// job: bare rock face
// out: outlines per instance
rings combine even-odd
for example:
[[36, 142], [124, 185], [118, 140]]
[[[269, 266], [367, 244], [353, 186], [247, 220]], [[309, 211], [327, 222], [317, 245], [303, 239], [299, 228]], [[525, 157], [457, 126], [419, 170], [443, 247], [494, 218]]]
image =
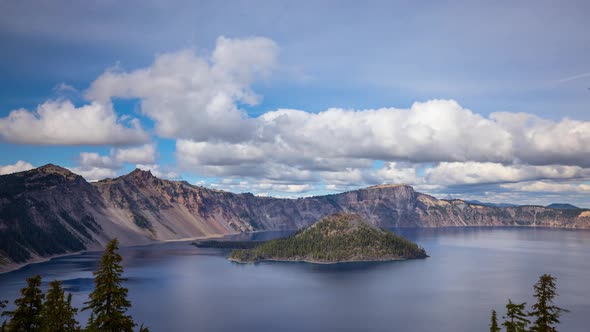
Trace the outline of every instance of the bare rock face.
[[412, 187], [404, 185], [382, 185], [338, 194], [294, 199], [283, 199], [255, 196], [249, 193], [237, 194], [191, 185], [186, 182], [163, 180], [153, 176], [149, 171], [136, 170], [118, 178], [89, 183], [79, 176], [63, 168], [51, 164], [30, 171], [0, 176], [0, 270], [8, 264], [21, 263], [42, 257], [100, 247], [110, 239], [116, 236], [124, 246], [167, 240], [214, 236], [260, 230], [300, 229], [325, 216], [337, 213], [355, 213], [375, 226], [384, 227], [511, 226], [532, 226], [578, 228], [590, 228], [590, 210], [578, 209], [556, 209], [538, 206], [494, 207], [468, 203], [461, 200], [441, 200], [414, 191]]

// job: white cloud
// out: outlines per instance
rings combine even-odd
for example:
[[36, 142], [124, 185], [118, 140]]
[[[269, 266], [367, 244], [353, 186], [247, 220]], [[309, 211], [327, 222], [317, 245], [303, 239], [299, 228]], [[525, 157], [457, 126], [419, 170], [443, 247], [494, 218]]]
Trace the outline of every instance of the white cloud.
[[29, 170], [33, 168], [34, 168], [33, 165], [27, 162], [20, 160], [15, 163], [16, 164], [10, 165], [0, 165], [0, 175], [10, 174], [13, 173], [25, 171]]
[[47, 101], [37, 107], [34, 112], [22, 109], [12, 111], [6, 118], [0, 118], [0, 140], [21, 144], [52, 145], [117, 145], [142, 143], [148, 140], [149, 136], [144, 132], [136, 119], [129, 121], [129, 127], [122, 123], [110, 106], [95, 102], [77, 108], [70, 101]]
[[115, 160], [110, 156], [102, 156], [97, 153], [81, 152], [79, 158], [79, 162], [81, 166], [86, 167], [106, 168], [113, 169], [120, 168], [122, 165], [116, 160]]
[[[76, 108], [70, 101], [48, 101], [34, 111], [16, 110], [0, 120], [0, 140], [26, 144], [110, 144], [117, 145], [146, 143], [149, 139], [136, 118], [128, 122], [112, 109], [112, 98], [139, 98], [142, 113], [153, 120], [156, 135], [176, 140], [176, 156], [179, 169], [200, 175], [227, 178], [229, 182], [218, 182], [219, 186], [243, 189], [252, 188], [260, 192], [281, 191], [291, 193], [315, 190], [320, 185], [332, 190], [384, 183], [405, 183], [429, 190], [439, 190], [444, 187], [527, 182], [531, 189], [534, 182], [590, 178], [590, 121], [544, 119], [528, 113], [499, 112], [484, 116], [462, 106], [454, 100], [432, 100], [415, 103], [408, 108], [347, 109], [333, 107], [317, 113], [291, 109], [277, 109], [255, 117], [249, 117], [243, 105], [257, 105], [262, 98], [251, 89], [254, 83], [269, 76], [277, 64], [278, 46], [267, 38], [232, 39], [220, 37], [211, 53], [203, 56], [190, 49], [158, 55], [150, 66], [130, 71], [115, 68], [107, 70], [95, 80], [84, 94], [90, 103]], [[157, 152], [153, 143], [131, 148], [113, 148], [107, 156], [86, 152], [80, 154], [80, 166], [76, 169], [92, 178], [113, 173], [127, 163], [135, 164], [167, 178], [179, 177], [175, 170], [164, 169], [156, 164]], [[72, 90], [70, 86], [62, 85], [56, 90], [67, 92]], [[384, 165], [375, 170], [375, 161]]]
[[187, 167], [207, 165], [209, 166], [228, 165], [238, 165], [246, 163], [262, 163], [266, 157], [266, 153], [258, 146], [251, 144], [234, 144], [222, 142], [217, 143], [201, 142], [197, 142], [181, 139], [176, 142], [177, 155], [181, 163]]
[[[288, 184], [270, 181], [267, 180], [250, 182], [242, 180], [222, 179], [221, 181], [210, 183], [211, 186], [217, 189], [235, 192], [253, 192], [257, 195], [262, 196], [268, 196], [268, 192], [294, 194], [300, 194], [312, 191], [316, 188], [311, 184]], [[291, 195], [279, 195], [285, 197], [294, 197]]]
[[590, 176], [590, 169], [586, 169], [576, 166], [551, 165], [543, 166], [519, 165], [506, 165], [488, 162], [484, 163], [474, 162], [464, 162], [466, 163], [454, 162], [444, 162], [434, 167], [427, 170], [425, 179], [427, 183], [449, 185], [477, 184], [488, 183], [519, 182], [540, 179], [569, 179]]
[[149, 164], [155, 163], [157, 152], [154, 144], [146, 144], [140, 147], [124, 148], [118, 148], [111, 151], [112, 158], [121, 163]]
[[491, 114], [490, 119], [509, 132], [513, 142], [512, 144], [514, 152], [512, 159], [525, 163], [540, 165], [556, 164], [585, 166], [590, 167], [590, 158], [586, 157], [590, 154], [590, 121], [577, 121], [566, 118], [560, 121], [547, 120], [527, 113], [513, 113], [501, 112]]
[[82, 166], [78, 167], [67, 168], [74, 173], [82, 176], [88, 181], [98, 181], [107, 178], [113, 178], [117, 176], [117, 172], [115, 170], [108, 168]]
[[249, 137], [253, 129], [253, 124], [244, 111], [238, 108], [237, 103], [252, 105], [257, 104], [260, 98], [249, 88], [255, 79], [267, 76], [275, 65], [278, 49], [274, 42], [266, 38], [232, 39], [219, 37], [215, 49], [210, 57], [198, 57], [193, 50], [187, 50], [159, 55], [152, 66], [130, 72], [108, 71], [101, 75], [91, 86], [86, 94], [87, 98], [107, 102], [113, 97], [130, 98], [140, 98], [142, 112], [154, 120], [156, 132], [163, 137], [180, 138], [200, 140], [218, 139], [235, 142]]
[[165, 178], [178, 178], [177, 174], [158, 171], [159, 166], [154, 164], [156, 160], [157, 152], [154, 144], [146, 144], [138, 147], [122, 148], [114, 148], [110, 150], [110, 154], [106, 156], [93, 152], [81, 152], [78, 161], [80, 166], [71, 168], [71, 171], [82, 176], [89, 181], [94, 181], [109, 178], [116, 177], [118, 172], [122, 169], [125, 163], [138, 164], [144, 163], [151, 164], [144, 167], [154, 169], [158, 176]]
[[139, 163], [144, 164], [151, 164], [155, 163], [157, 152], [154, 144], [146, 144], [138, 147], [124, 148], [117, 148], [111, 149], [109, 156], [103, 156], [97, 153], [85, 152], [80, 153], [79, 164], [83, 167], [92, 167], [103, 168], [118, 169], [123, 167], [124, 163], [130, 163], [135, 164]]
[[590, 192], [590, 185], [584, 183], [578, 184], [562, 183], [558, 183], [542, 181], [533, 181], [535, 182], [514, 183], [501, 185], [502, 188], [511, 189], [511, 190], [529, 192], [541, 192], [564, 193], [586, 193]]
[[142, 170], [149, 171], [155, 176], [159, 178], [175, 180], [180, 178], [180, 175], [176, 172], [172, 170], [164, 168], [157, 164], [153, 164], [145, 165], [139, 164], [135, 167]]
[[394, 162], [391, 162], [384, 165], [385, 166], [378, 170], [374, 174], [380, 181], [382, 183], [406, 184], [410, 185], [414, 185], [423, 183], [423, 179], [420, 178], [417, 174], [417, 169], [416, 165], [406, 165]]
[[451, 100], [434, 100], [422, 103], [414, 103], [410, 109], [389, 108], [362, 110], [331, 109], [318, 113], [284, 109], [263, 114], [257, 121], [257, 140], [265, 143], [269, 142], [298, 155], [349, 158], [361, 158], [394, 161], [405, 160], [414, 162], [475, 160], [484, 161], [509, 161], [512, 155], [512, 147], [509, 134], [494, 122], [468, 110]]

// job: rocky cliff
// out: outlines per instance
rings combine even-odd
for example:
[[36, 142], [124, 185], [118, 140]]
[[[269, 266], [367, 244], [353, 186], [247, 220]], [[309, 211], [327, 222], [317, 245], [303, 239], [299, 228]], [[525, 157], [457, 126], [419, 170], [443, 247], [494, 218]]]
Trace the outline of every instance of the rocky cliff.
[[91, 183], [63, 168], [53, 165], [47, 165], [30, 171], [0, 176], [0, 253], [1, 269], [44, 257], [87, 249], [98, 249], [111, 237], [118, 237], [123, 245], [141, 244], [157, 241], [197, 237], [207, 237], [258, 230], [300, 229], [325, 216], [335, 213], [356, 213], [376, 226], [387, 227], [501, 226], [535, 226], [577, 228], [590, 228], [590, 210], [576, 209], [564, 210], [538, 206], [494, 207], [467, 203], [460, 200], [441, 200], [414, 191], [412, 187], [403, 185], [382, 185], [338, 194], [296, 199], [283, 199], [255, 196], [251, 194], [237, 194], [191, 185], [185, 182], [162, 180], [145, 171], [137, 170], [118, 178]]

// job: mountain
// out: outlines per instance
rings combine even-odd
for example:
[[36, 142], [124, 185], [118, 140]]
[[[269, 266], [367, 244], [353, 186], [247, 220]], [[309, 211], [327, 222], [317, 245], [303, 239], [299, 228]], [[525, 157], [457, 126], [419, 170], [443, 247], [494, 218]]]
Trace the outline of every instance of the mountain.
[[461, 200], [442, 200], [414, 191], [412, 187], [404, 185], [380, 185], [338, 194], [294, 199], [284, 199], [255, 196], [249, 193], [238, 194], [192, 185], [186, 182], [165, 180], [155, 177], [148, 171], [137, 170], [118, 178], [89, 183], [81, 177], [59, 166], [47, 165], [28, 171], [0, 176], [0, 263], [0, 270], [11, 269], [21, 264], [60, 254], [100, 248], [111, 238], [118, 237], [122, 245], [136, 245], [159, 241], [198, 237], [203, 238], [250, 231], [300, 229], [325, 216], [336, 213], [355, 213], [373, 225], [382, 227], [505, 226], [534, 226], [576, 228], [590, 228], [590, 210], [565, 210], [537, 206], [493, 207], [468, 203]]
[[287, 238], [268, 241], [251, 249], [233, 250], [229, 259], [236, 262], [245, 263], [273, 260], [278, 261], [299, 261], [319, 263], [325, 263], [398, 260], [424, 258], [428, 257], [425, 251], [416, 244], [391, 232], [377, 228], [356, 214], [333, 214], [322, 219], [308, 227]]
[[481, 205], [493, 207], [512, 207], [517, 206], [519, 205], [508, 203], [499, 203], [483, 202], [476, 200], [465, 200], [465, 202], [470, 204], [477, 205]]
[[564, 210], [573, 209], [580, 209], [580, 208], [571, 204], [567, 203], [553, 203], [551, 204], [546, 206], [547, 208], [556, 209], [566, 209]]

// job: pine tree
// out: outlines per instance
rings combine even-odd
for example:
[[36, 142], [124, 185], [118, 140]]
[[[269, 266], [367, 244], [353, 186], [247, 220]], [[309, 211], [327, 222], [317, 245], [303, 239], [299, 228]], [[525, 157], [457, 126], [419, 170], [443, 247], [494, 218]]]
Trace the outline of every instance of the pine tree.
[[[6, 316], [5, 315], [3, 311], [6, 306], [8, 302], [9, 301], [1, 300], [0, 301], [0, 317]], [[4, 321], [3, 319], [2, 324], [0, 327], [0, 332], [5, 332], [7, 328], [7, 324], [5, 320]]]
[[560, 323], [559, 318], [563, 312], [567, 312], [567, 310], [560, 308], [553, 304], [553, 299], [558, 295], [556, 291], [556, 279], [549, 274], [545, 274], [540, 277], [538, 282], [534, 286], [534, 296], [538, 301], [532, 306], [533, 310], [529, 315], [536, 318], [531, 328], [531, 332], [557, 332], [555, 325]]
[[49, 284], [50, 287], [47, 293], [41, 316], [42, 325], [41, 332], [57, 332], [61, 331], [66, 332], [73, 332], [81, 330], [75, 318], [78, 310], [72, 307], [71, 303], [72, 295], [70, 294], [66, 297], [64, 290], [61, 286], [61, 281], [56, 280]]
[[500, 332], [501, 330], [498, 325], [497, 319], [497, 315], [495, 310], [492, 310], [491, 322], [490, 327], [490, 332]]
[[524, 312], [526, 303], [516, 304], [509, 299], [509, 301], [506, 307], [507, 312], [505, 317], [502, 317], [506, 320], [502, 325], [506, 327], [506, 332], [527, 332], [527, 327], [530, 322], [527, 318], [527, 314]]
[[89, 296], [89, 301], [84, 304], [88, 305], [81, 310], [91, 310], [91, 318], [88, 323], [87, 330], [92, 331], [117, 332], [132, 332], [135, 325], [131, 316], [126, 315], [126, 311], [132, 306], [127, 297], [128, 290], [120, 285], [127, 279], [122, 278], [123, 268], [121, 264], [122, 258], [117, 252], [119, 248], [117, 239], [114, 239], [108, 243], [99, 263], [98, 270], [94, 272], [95, 289]]
[[11, 319], [6, 329], [10, 331], [20, 331], [33, 332], [40, 331], [41, 323], [40, 315], [42, 308], [44, 295], [40, 289], [41, 283], [41, 275], [37, 275], [27, 279], [27, 287], [21, 289], [21, 298], [19, 298], [14, 301], [16, 308], [14, 311], [7, 313], [11, 318]]

